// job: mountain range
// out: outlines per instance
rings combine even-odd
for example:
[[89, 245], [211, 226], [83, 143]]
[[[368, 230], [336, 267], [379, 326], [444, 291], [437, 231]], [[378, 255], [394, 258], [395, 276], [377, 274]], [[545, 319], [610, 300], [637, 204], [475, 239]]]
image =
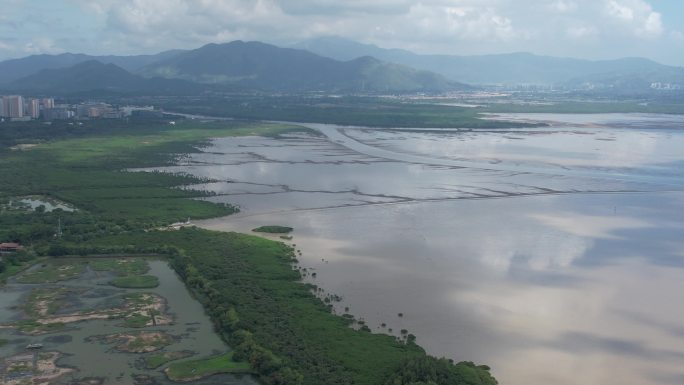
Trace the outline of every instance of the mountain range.
[[446, 79], [441, 75], [379, 60], [371, 57], [361, 57], [346, 61], [340, 61], [297, 49], [276, 47], [265, 43], [235, 41], [223, 44], [208, 44], [195, 50], [181, 51], [168, 51], [155, 55], [114, 57], [110, 56], [98, 57], [83, 55], [66, 54], [53, 56], [40, 55], [0, 62], [0, 72], [4, 81], [0, 88], [18, 92], [38, 92], [58, 94], [82, 93], [88, 90], [103, 90], [122, 93], [139, 92], [156, 94], [154, 86], [178, 92], [185, 83], [188, 93], [195, 93], [198, 89], [209, 90], [255, 90], [285, 92], [299, 92], [312, 91], [352, 93], [357, 92], [377, 93], [382, 92], [400, 93], [405, 92], [439, 92], [470, 89], [470, 86]]
[[106, 56], [96, 56], [81, 54], [66, 53], [55, 55], [34, 55], [18, 59], [13, 59], [0, 62], [0, 84], [6, 84], [26, 76], [34, 74], [45, 69], [56, 69], [67, 68], [83, 62], [94, 60], [106, 64], [113, 64], [126, 70], [127, 71], [134, 72], [147, 65], [166, 58], [174, 56], [184, 51], [181, 50], [171, 50], [152, 55], [116, 56], [112, 55]]
[[121, 94], [140, 93], [148, 95], [173, 95], [195, 93], [201, 92], [203, 88], [194, 83], [178, 79], [165, 79], [156, 77], [148, 78], [133, 74], [114, 64], [110, 63], [106, 64], [96, 60], [89, 60], [65, 68], [45, 69], [14, 81], [7, 85], [8, 89], [25, 93], [49, 94], [56, 95], [99, 94]]
[[466, 90], [485, 85], [511, 86], [526, 85], [552, 86], [573, 90], [634, 94], [671, 91], [684, 88], [684, 68], [663, 65], [643, 58], [626, 58], [613, 60], [595, 61], [534, 55], [527, 53], [469, 56], [443, 55], [422, 55], [400, 49], [386, 49], [337, 37], [311, 39], [285, 48], [259, 42], [236, 41], [222, 44], [209, 44], [193, 50], [171, 50], [152, 55], [122, 56], [94, 56], [81, 54], [37, 55], [0, 62], [0, 88], [3, 92], [36, 93], [63, 95], [93, 92], [160, 94], [193, 94], [209, 91], [321, 92], [350, 93], [435, 93]]
[[601, 88], [621, 88], [627, 85], [632, 89], [639, 83], [642, 91], [650, 87], [653, 82], [678, 84], [684, 88], [684, 68], [664, 65], [644, 58], [626, 58], [597, 61], [536, 55], [529, 53], [517, 53], [467, 56], [449, 55], [423, 55], [400, 49], [386, 49], [370, 44], [364, 44], [338, 37], [321, 37], [298, 43], [292, 47], [307, 50], [314, 53], [339, 60], [345, 60], [361, 56], [371, 56], [378, 59], [438, 73], [452, 80], [470, 84], [487, 85], [515, 85], [528, 84], [577, 88], [583, 85]]

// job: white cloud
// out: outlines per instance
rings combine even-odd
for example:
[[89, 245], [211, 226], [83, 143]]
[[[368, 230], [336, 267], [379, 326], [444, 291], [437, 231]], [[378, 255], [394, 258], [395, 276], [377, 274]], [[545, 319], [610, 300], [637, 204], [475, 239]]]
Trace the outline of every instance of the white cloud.
[[664, 30], [661, 19], [661, 15], [656, 12], [651, 12], [646, 19], [641, 29], [637, 30], [638, 34], [649, 37], [658, 36], [662, 35]]
[[[322, 35], [337, 35], [390, 48], [403, 48], [425, 53], [469, 54], [520, 51], [566, 56], [602, 55], [607, 57], [639, 55], [636, 48], [646, 52], [664, 36], [672, 41], [677, 37], [666, 28], [661, 14], [655, 11], [648, 0], [528, 0], [523, 3], [513, 0], [380, 0], [370, 2], [362, 0], [114, 0], [54, 0], [78, 6], [83, 14], [74, 17], [74, 21], [88, 18], [91, 27], [72, 22], [65, 25], [78, 25], [82, 34], [72, 39], [68, 47], [57, 30], [53, 37], [68, 50], [98, 53], [143, 53], [175, 48], [194, 48], [210, 42], [224, 42], [237, 39], [265, 41], [284, 44]], [[38, 51], [42, 45], [29, 41], [35, 37], [25, 33], [8, 35], [8, 23], [0, 20], [0, 34], [18, 50], [25, 46], [27, 50]], [[45, 19], [50, 14], [41, 15], [39, 6], [27, 18], [34, 21]], [[50, 37], [51, 30], [37, 35]], [[644, 43], [634, 42], [635, 37]]]
[[664, 31], [660, 13], [654, 11], [650, 4], [643, 0], [609, 0], [606, 4], [606, 11], [608, 15], [619, 22], [621, 26], [629, 31], [637, 37], [646, 38], [660, 37]]
[[584, 39], [594, 37], [599, 34], [598, 30], [595, 27], [579, 26], [577, 27], [570, 27], [566, 29], [566, 35], [571, 38], [576, 39]]
[[558, 0], [549, 5], [551, 6], [550, 7], [553, 11], [561, 13], [567, 13], [575, 11], [577, 9], [577, 5], [578, 4], [573, 1], [563, 0]]
[[36, 54], [45, 53], [52, 54], [61, 53], [65, 51], [65, 50], [57, 46], [53, 40], [49, 38], [45, 37], [37, 37], [26, 43], [23, 47], [23, 52], [30, 54]]
[[632, 217], [604, 216], [584, 215], [572, 213], [562, 213], [558, 214], [533, 214], [529, 216], [545, 225], [562, 231], [572, 235], [592, 239], [622, 239], [615, 233], [621, 230], [638, 229], [653, 227], [650, 223]]
[[634, 20], [634, 10], [626, 5], [620, 4], [617, 0], [612, 0], [607, 3], [607, 10], [610, 15], [616, 18], [628, 21]]

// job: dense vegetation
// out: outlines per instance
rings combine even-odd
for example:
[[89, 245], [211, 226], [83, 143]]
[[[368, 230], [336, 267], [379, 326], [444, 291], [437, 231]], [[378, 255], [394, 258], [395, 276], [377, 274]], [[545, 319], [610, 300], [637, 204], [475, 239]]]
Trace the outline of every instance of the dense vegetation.
[[224, 373], [250, 373], [250, 367], [248, 363], [242, 362], [237, 362], [233, 360], [233, 353], [231, 352], [222, 355], [205, 359], [177, 362], [171, 364], [166, 370], [167, 375], [171, 380], [180, 382], [187, 381], [197, 378], [201, 378], [215, 374]]
[[257, 232], [269, 233], [278, 234], [285, 234], [289, 233], [293, 231], [293, 228], [291, 227], [275, 225], [267, 225], [265, 226], [261, 226], [252, 230], [252, 231]]
[[166, 352], [149, 355], [144, 356], [145, 367], [148, 369], [155, 369], [169, 362], [180, 359], [189, 357], [195, 354], [191, 351], [173, 351], [169, 352]]
[[231, 117], [241, 119], [256, 119], [316, 123], [325, 123], [379, 127], [476, 128], [528, 127], [535, 124], [515, 122], [505, 122], [480, 119], [477, 109], [463, 108], [434, 104], [405, 103], [397, 100], [369, 97], [347, 97], [297, 96], [256, 96], [243, 95], [229, 98], [170, 98], [162, 104], [169, 111], [212, 116]]
[[134, 289], [151, 288], [157, 287], [159, 285], [159, 281], [156, 276], [146, 275], [134, 275], [130, 276], [126, 276], [114, 278], [111, 282], [111, 285], [121, 288], [132, 288]]
[[493, 103], [482, 109], [482, 112], [503, 113], [619, 113], [651, 113], [674, 114], [684, 114], [684, 105], [681, 98], [643, 101], [635, 100], [631, 100], [617, 101], [613, 99], [598, 101], [589, 101], [559, 100], [553, 98], [538, 104], [538, 99], [523, 103], [504, 102], [500, 103]]
[[[300, 282], [299, 272], [292, 270], [293, 250], [283, 244], [253, 236], [187, 228], [177, 231], [159, 230], [160, 226], [189, 217], [200, 218], [228, 214], [234, 209], [190, 198], [206, 196], [205, 192], [171, 189], [175, 185], [199, 182], [190, 176], [122, 171], [131, 167], [162, 165], [172, 160], [172, 153], [194, 151], [193, 146], [208, 137], [257, 133], [273, 135], [293, 129], [287, 126], [239, 123], [167, 126], [160, 122], [141, 124], [133, 123], [99, 129], [97, 124], [89, 125], [91, 132], [77, 126], [59, 128], [69, 139], [63, 139], [47, 129], [28, 124], [24, 133], [4, 133], [11, 141], [0, 148], [0, 179], [13, 181], [0, 187], [0, 241], [21, 241], [27, 249], [2, 259], [8, 273], [26, 267], [40, 255], [157, 253], [168, 255], [172, 265], [205, 306], [221, 336], [235, 349], [231, 360], [246, 364], [265, 384], [416, 384], [420, 383], [490, 385], [496, 383], [486, 367], [465, 363], [456, 364], [430, 357], [411, 339], [399, 340], [394, 337], [350, 328], [350, 320], [331, 314], [329, 307]], [[12, 209], [5, 204], [15, 196], [40, 195], [68, 203], [79, 210], [72, 212], [57, 211], [51, 212]], [[116, 271], [124, 277], [144, 273], [147, 269], [141, 264], [122, 265], [113, 259], [94, 262], [103, 269]], [[34, 148], [14, 151], [8, 147], [22, 143], [41, 143]], [[62, 224], [62, 236], [54, 236], [58, 218]], [[20, 125], [6, 125], [1, 129], [22, 130]], [[26, 324], [28, 330], [38, 325]]]

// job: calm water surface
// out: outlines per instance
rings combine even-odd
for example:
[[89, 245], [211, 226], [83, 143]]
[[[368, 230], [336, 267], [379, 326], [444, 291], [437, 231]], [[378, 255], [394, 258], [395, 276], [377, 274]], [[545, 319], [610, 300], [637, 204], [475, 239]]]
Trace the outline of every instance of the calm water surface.
[[407, 328], [431, 354], [489, 364], [502, 385], [684, 384], [684, 308], [680, 307], [684, 282], [684, 118], [677, 116], [630, 114], [580, 115], [514, 114], [507, 119], [550, 121], [552, 127], [502, 130], [438, 130], [374, 129], [307, 124], [321, 135], [298, 134], [279, 139], [253, 137], [217, 139], [200, 154], [191, 155], [166, 171], [184, 171], [218, 180], [202, 186], [219, 194], [209, 200], [239, 204], [243, 211], [238, 215], [199, 223], [211, 229], [246, 231], [265, 223], [295, 226], [293, 242], [302, 250], [301, 265], [316, 270], [316, 284], [343, 297], [336, 310], [346, 307], [380, 333]]
[[[57, 380], [57, 384], [68, 384], [77, 379], [92, 377], [104, 378], [104, 385], [134, 385], [132, 374], [148, 374], [159, 384], [172, 384], [160, 370], [145, 370], [143, 360], [144, 354], [126, 353], [116, 351], [113, 344], [106, 344], [95, 341], [87, 341], [88, 337], [133, 331], [163, 331], [177, 337], [177, 341], [160, 351], [192, 350], [196, 354], [188, 359], [196, 359], [224, 353], [229, 350], [214, 331], [212, 324], [199, 302], [194, 299], [172, 269], [163, 261], [151, 260], [149, 274], [158, 276], [160, 285], [155, 289], [135, 290], [116, 289], [106, 284], [113, 276], [88, 270], [79, 278], [51, 286], [64, 286], [84, 289], [83, 293], [73, 305], [63, 312], [70, 313], [79, 310], [108, 307], [117, 297], [126, 292], [154, 292], [166, 299], [168, 312], [173, 315], [173, 324], [139, 329], [122, 327], [121, 320], [92, 320], [69, 324], [69, 329], [56, 333], [38, 336], [23, 336], [10, 329], [0, 329], [0, 337], [11, 342], [0, 348], [0, 358], [23, 352], [28, 343], [42, 343], [46, 351], [59, 351], [65, 354], [57, 363], [74, 368], [78, 371]], [[0, 322], [9, 322], [20, 318], [25, 297], [34, 288], [41, 285], [11, 283], [0, 290]], [[189, 383], [195, 385], [257, 385], [253, 378], [219, 375]]]

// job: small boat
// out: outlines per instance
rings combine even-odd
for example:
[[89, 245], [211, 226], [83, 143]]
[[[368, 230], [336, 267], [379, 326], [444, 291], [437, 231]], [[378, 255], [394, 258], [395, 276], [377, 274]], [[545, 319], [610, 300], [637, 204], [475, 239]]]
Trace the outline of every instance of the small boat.
[[43, 344], [37, 343], [33, 343], [26, 346], [26, 349], [39, 349], [43, 348]]

